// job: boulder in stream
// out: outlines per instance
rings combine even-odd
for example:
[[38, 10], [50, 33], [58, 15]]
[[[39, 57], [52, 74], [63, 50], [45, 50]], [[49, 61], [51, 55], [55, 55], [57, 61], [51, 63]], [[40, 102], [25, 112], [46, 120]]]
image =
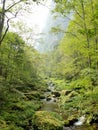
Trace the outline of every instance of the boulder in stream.
[[47, 96], [46, 99], [46, 101], [48, 101], [52, 100], [52, 98]]
[[71, 116], [67, 119], [64, 121], [64, 125], [65, 127], [69, 127], [74, 125], [74, 123], [78, 121], [76, 117], [72, 115], [73, 116]]
[[60, 92], [56, 91], [53, 91], [52, 94], [56, 96], [54, 97], [60, 97], [61, 96]]

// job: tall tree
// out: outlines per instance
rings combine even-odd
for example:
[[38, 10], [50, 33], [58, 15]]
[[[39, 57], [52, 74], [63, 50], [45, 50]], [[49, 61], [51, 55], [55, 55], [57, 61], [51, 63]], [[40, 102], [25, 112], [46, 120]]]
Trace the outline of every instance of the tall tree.
[[[17, 15], [20, 10], [21, 9], [18, 10], [14, 10], [14, 12], [11, 10], [14, 8], [18, 5], [19, 5], [22, 7], [20, 8], [23, 9], [23, 6], [20, 4], [22, 3], [26, 4], [30, 4], [31, 2], [35, 2], [40, 3], [40, 0], [19, 0], [15, 1], [11, 0], [9, 1], [10, 5], [9, 3], [8, 5], [8, 1], [4, 0], [1, 0], [0, 15], [0, 45], [1, 45], [4, 38], [9, 28], [9, 21], [17, 16]], [[11, 18], [7, 16], [7, 14], [8, 12], [12, 14], [13, 16]], [[6, 27], [4, 25], [6, 21], [7, 26], [5, 30], [4, 28]]]
[[[97, 12], [97, 7], [98, 5], [96, 0], [89, 0], [91, 1], [83, 0], [70, 0], [72, 1], [67, 0], [63, 0], [59, 1], [60, 0], [55, 0], [56, 4], [57, 3], [55, 11], [60, 13], [65, 16], [69, 15], [68, 14], [68, 13], [73, 12], [73, 19], [72, 17], [73, 24], [76, 28], [77, 26], [77, 33], [75, 29], [73, 29], [73, 33], [71, 28], [70, 33], [76, 34], [74, 35], [76, 36], [80, 35], [82, 36], [84, 40], [82, 44], [84, 44], [84, 45], [87, 49], [86, 48], [86, 52], [88, 52], [87, 58], [88, 66], [89, 67], [91, 68], [93, 63], [93, 60], [91, 56], [92, 55], [91, 48], [93, 47], [96, 52], [97, 48], [98, 36], [97, 34], [98, 30], [97, 26], [98, 22], [98, 20], [96, 16]], [[98, 64], [97, 62], [96, 64]]]

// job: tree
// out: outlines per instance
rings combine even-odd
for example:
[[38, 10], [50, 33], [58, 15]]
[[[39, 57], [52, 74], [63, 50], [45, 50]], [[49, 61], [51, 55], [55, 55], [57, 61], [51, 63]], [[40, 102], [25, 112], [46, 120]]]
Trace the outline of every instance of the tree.
[[[84, 40], [82, 44], [85, 46], [86, 50], [87, 54], [88, 53], [87, 57], [88, 67], [90, 67], [91, 69], [93, 62], [92, 54], [95, 51], [95, 55], [98, 55], [96, 54], [98, 43], [98, 34], [97, 36], [98, 28], [97, 30], [98, 18], [96, 17], [97, 15], [97, 7], [98, 5], [96, 0], [89, 0], [91, 1], [83, 0], [70, 0], [72, 1], [67, 0], [63, 0], [59, 1], [60, 0], [55, 0], [55, 1], [57, 4], [55, 10], [55, 11], [60, 13], [65, 16], [69, 15], [68, 14], [68, 13], [73, 12], [73, 17], [71, 21], [72, 21], [74, 26], [73, 27], [73, 31], [71, 28], [70, 33], [70, 34], [74, 34], [75, 36], [79, 37], [80, 34], [82, 36]], [[98, 61], [96, 64], [96, 68], [98, 68]], [[91, 48], [95, 49], [93, 51], [93, 52]], [[76, 26], [76, 30], [75, 28]]]
[[[15, 1], [13, 0], [9, 1], [9, 4], [6, 0], [2, 0], [1, 2], [0, 13], [0, 45], [1, 45], [3, 40], [6, 35], [7, 32], [9, 28], [9, 24], [10, 20], [16, 17], [20, 10], [21, 9], [23, 9], [22, 3], [23, 5], [23, 3], [26, 4], [30, 4], [31, 2], [35, 2], [40, 3], [40, 1], [38, 0], [19, 0]], [[8, 13], [9, 13], [13, 16], [12, 17], [8, 17], [7, 14]], [[17, 6], [20, 5], [20, 8], [19, 7], [17, 11], [15, 8]], [[5, 27], [5, 21], [7, 25], [6, 29]]]

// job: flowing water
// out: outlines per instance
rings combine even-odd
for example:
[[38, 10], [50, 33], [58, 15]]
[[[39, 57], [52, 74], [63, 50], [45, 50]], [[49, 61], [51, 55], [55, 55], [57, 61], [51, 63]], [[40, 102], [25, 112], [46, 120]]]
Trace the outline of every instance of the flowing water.
[[52, 83], [48, 85], [48, 91], [44, 93], [45, 97], [45, 99], [42, 99], [43, 105], [41, 109], [39, 110], [48, 111], [56, 112], [57, 108], [58, 110], [58, 105], [56, 101], [58, 99], [55, 97], [53, 97], [52, 91], [54, 91], [54, 85]]
[[[46, 111], [57, 112], [58, 108], [59, 110], [57, 101], [58, 100], [57, 97], [53, 97], [52, 91], [56, 90], [55, 89], [54, 85], [51, 83], [49, 83], [48, 86], [48, 91], [44, 93], [45, 97], [45, 99], [42, 99], [43, 105], [41, 109], [39, 110]], [[68, 127], [63, 126], [63, 130], [98, 130], [98, 124], [94, 124], [90, 126], [83, 125], [82, 121], [80, 120], [83, 119], [83, 116], [81, 117], [80, 118], [75, 124], [75, 125]], [[80, 123], [81, 123], [80, 125], [76, 125]]]

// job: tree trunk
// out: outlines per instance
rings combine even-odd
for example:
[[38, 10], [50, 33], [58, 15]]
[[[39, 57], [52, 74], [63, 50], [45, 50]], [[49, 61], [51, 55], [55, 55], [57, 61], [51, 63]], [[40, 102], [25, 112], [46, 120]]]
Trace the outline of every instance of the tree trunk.
[[95, 15], [94, 8], [93, 3], [94, 5], [93, 0], [91, 0], [91, 7], [92, 11], [93, 23], [94, 28], [95, 40], [95, 50], [97, 50], [97, 43], [98, 45], [97, 36], [97, 29], [95, 19]]
[[91, 67], [91, 57], [89, 53], [90, 47], [90, 43], [89, 38], [88, 31], [86, 23], [85, 11], [84, 2], [85, 1], [81, 0], [82, 11], [83, 15], [83, 21], [85, 32], [87, 44], [88, 52], [88, 67], [92, 68]]
[[3, 32], [4, 25], [5, 15], [5, 6], [6, 0], [3, 0], [2, 3], [3, 4], [1, 9], [0, 16], [0, 46], [2, 44], [2, 40]]

